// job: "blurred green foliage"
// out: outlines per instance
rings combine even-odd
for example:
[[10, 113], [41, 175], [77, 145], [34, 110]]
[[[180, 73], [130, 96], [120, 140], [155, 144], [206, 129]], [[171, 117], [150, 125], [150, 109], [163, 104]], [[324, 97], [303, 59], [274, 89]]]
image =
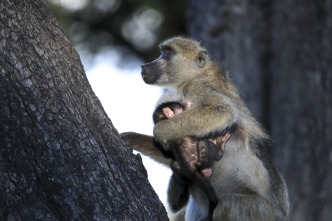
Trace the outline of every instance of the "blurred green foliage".
[[56, 16], [62, 27], [78, 51], [91, 55], [106, 47], [111, 47], [117, 50], [122, 57], [121, 61], [123, 66], [129, 58], [136, 57], [146, 61], [151, 61], [159, 55], [159, 51], [157, 45], [166, 38], [176, 35], [186, 35], [186, 30], [185, 25], [186, 7], [187, 1], [183, 0], [86, 0], [43, 0], [44, 3], [51, 9], [52, 13]]

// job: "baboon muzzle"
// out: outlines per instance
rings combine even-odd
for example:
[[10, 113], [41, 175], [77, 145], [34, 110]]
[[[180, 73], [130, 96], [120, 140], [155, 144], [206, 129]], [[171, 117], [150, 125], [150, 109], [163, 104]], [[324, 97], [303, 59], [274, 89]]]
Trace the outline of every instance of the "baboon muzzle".
[[158, 66], [157, 62], [154, 61], [143, 65], [141, 65], [141, 74], [143, 79], [145, 83], [149, 84], [153, 84], [156, 83], [160, 76], [161, 71], [160, 70], [159, 66]]

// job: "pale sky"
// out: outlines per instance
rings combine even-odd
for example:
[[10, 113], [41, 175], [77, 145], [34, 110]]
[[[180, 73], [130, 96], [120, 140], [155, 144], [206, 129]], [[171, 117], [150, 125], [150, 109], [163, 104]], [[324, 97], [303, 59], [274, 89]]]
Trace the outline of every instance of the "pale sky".
[[[153, 128], [152, 114], [154, 110], [156, 102], [161, 94], [161, 88], [148, 85], [144, 83], [141, 77], [139, 63], [136, 69], [121, 70], [114, 64], [120, 59], [115, 51], [108, 50], [97, 55], [91, 65], [85, 67], [89, 81], [94, 91], [101, 102], [106, 112], [119, 133], [130, 131], [151, 135]], [[144, 164], [148, 172], [148, 176], [149, 180], [162, 202], [166, 202], [166, 193], [171, 170], [142, 155]]]

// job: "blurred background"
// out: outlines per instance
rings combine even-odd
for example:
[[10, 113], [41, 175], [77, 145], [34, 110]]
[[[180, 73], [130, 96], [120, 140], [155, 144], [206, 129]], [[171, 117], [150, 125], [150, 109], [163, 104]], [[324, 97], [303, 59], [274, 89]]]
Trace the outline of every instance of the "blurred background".
[[[271, 135], [273, 142], [271, 152], [276, 166], [284, 176], [288, 185], [291, 204], [291, 213], [290, 220], [331, 220], [332, 214], [332, 42], [332, 2], [328, 0], [279, 1], [271, 0], [208, 0], [204, 1], [196, 0], [181, 1], [169, 0], [46, 0], [42, 1], [51, 9], [80, 55], [88, 77], [93, 89], [119, 132], [134, 131], [151, 135], [153, 126], [151, 117], [157, 100], [161, 93], [159, 88], [144, 84], [141, 78], [139, 65], [159, 57], [158, 44], [164, 39], [177, 35], [191, 37], [202, 42], [214, 60], [219, 63], [235, 82], [249, 108]], [[165, 195], [170, 171], [144, 158], [144, 162], [149, 174], [149, 179], [162, 201], [166, 199]]]

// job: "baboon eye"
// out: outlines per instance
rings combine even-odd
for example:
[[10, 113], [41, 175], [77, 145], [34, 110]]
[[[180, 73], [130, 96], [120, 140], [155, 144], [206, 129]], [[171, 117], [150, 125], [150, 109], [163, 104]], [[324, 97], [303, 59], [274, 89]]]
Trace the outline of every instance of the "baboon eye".
[[172, 49], [170, 48], [163, 48], [161, 51], [161, 57], [167, 57], [172, 53]]
[[173, 51], [170, 49], [165, 49], [165, 51], [168, 55], [169, 54]]

